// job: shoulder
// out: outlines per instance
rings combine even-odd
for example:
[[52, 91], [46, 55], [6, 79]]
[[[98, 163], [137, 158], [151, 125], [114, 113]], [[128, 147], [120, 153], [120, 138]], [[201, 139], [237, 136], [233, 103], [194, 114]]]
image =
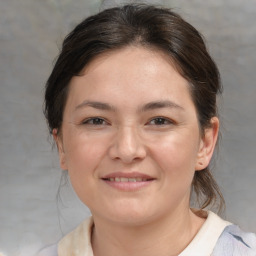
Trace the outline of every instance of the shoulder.
[[86, 219], [78, 226], [72, 231], [63, 237], [58, 243], [42, 249], [34, 256], [58, 256], [58, 254], [63, 256], [78, 255], [84, 255], [91, 256], [93, 255], [91, 247], [91, 241], [90, 241], [92, 226], [93, 228], [93, 221], [92, 217], [90, 217]]
[[238, 226], [234, 225], [228, 225], [224, 230], [220, 236], [217, 242], [212, 255], [213, 256], [255, 256], [256, 254], [256, 236], [254, 233], [250, 233], [242, 231]]
[[86, 219], [76, 228], [61, 239], [58, 244], [58, 251], [60, 255], [65, 256], [69, 256], [71, 255], [76, 256], [80, 255], [93, 256], [93, 253], [91, 245], [91, 235], [94, 224], [93, 219], [94, 218], [90, 217]]
[[48, 247], [46, 247], [40, 250], [35, 256], [58, 256], [58, 251], [57, 244], [53, 244], [55, 245], [52, 245]]

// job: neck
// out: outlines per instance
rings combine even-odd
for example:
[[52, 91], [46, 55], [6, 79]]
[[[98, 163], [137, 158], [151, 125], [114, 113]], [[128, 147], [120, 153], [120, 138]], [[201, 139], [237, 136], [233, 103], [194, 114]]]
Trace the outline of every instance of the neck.
[[141, 225], [132, 226], [116, 224], [115, 223], [103, 220], [94, 216], [94, 222], [95, 224], [92, 236], [92, 245], [95, 256], [126, 256], [130, 255], [137, 256], [156, 256], [154, 255], [163, 256], [176, 256], [182, 252], [192, 240], [204, 222], [204, 219], [198, 217], [189, 209], [183, 212], [177, 211], [170, 216], [161, 217], [159, 220]]

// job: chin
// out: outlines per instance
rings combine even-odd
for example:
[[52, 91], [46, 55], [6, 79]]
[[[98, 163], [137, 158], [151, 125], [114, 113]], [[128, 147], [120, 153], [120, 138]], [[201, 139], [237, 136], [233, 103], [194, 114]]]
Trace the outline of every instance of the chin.
[[157, 214], [150, 213], [150, 210], [143, 210], [127, 208], [128, 209], [112, 209], [108, 214], [105, 210], [105, 214], [103, 217], [101, 211], [101, 216], [111, 222], [119, 225], [132, 226], [140, 226], [152, 222], [157, 218]]

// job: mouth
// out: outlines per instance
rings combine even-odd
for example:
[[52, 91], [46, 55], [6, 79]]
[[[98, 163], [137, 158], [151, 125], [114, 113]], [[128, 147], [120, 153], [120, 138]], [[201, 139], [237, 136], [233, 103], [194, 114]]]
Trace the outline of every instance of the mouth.
[[156, 180], [156, 179], [150, 176], [144, 174], [136, 173], [113, 173], [101, 178], [105, 183], [105, 184], [109, 185], [113, 188], [123, 191], [133, 191], [140, 190], [145, 187], [149, 186], [152, 182]]
[[131, 178], [121, 177], [113, 177], [109, 178], [104, 178], [102, 179], [107, 181], [114, 182], [144, 182], [153, 180], [153, 178], [149, 178], [135, 177]]

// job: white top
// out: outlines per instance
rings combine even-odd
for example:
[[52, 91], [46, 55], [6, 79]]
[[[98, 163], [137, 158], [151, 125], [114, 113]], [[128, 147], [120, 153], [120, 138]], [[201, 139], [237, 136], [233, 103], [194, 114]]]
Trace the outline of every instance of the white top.
[[[80, 224], [77, 228], [60, 240], [59, 244], [50, 247], [42, 251], [38, 256], [93, 256], [93, 253], [91, 245], [91, 229], [93, 225], [93, 221], [92, 216]], [[208, 217], [199, 231], [192, 241], [178, 256], [210, 256], [219, 238], [226, 226], [231, 225], [231, 223], [225, 221], [211, 211], [208, 211]]]
[[208, 216], [205, 222], [197, 234], [192, 241], [185, 249], [182, 253], [179, 254], [179, 256], [210, 256], [221, 234], [225, 228], [226, 226], [231, 225], [231, 223], [223, 220], [219, 216], [214, 213], [210, 211], [209, 210], [208, 215]]

